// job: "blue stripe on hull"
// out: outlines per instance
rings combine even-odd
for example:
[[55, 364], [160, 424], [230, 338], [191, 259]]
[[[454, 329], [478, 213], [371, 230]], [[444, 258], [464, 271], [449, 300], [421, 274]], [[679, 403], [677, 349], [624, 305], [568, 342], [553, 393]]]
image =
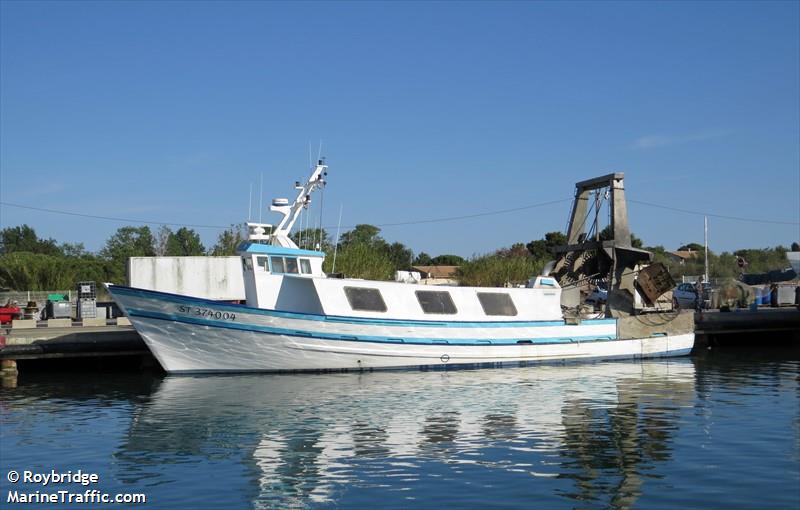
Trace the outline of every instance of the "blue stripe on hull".
[[612, 336], [584, 336], [537, 338], [492, 339], [473, 339], [419, 338], [403, 339], [395, 337], [391, 337], [368, 335], [344, 335], [332, 333], [315, 332], [248, 324], [239, 324], [228, 321], [219, 321], [211, 319], [204, 319], [157, 312], [128, 309], [129, 316], [147, 318], [166, 321], [192, 324], [211, 327], [272, 334], [285, 336], [328, 340], [415, 345], [448, 345], [452, 346], [509, 345], [517, 346], [521, 340], [524, 345], [539, 345], [580, 342], [609, 341], [617, 339]]
[[[212, 305], [218, 309], [223, 310], [293, 319], [318, 321], [338, 323], [396, 326], [460, 328], [488, 328], [566, 326], [564, 320], [554, 321], [459, 321], [382, 319], [327, 315], [271, 310], [181, 295], [115, 285], [108, 288], [111, 293], [145, 298], [163, 302], [179, 303], [193, 305]], [[581, 321], [583, 324], [592, 325], [616, 324], [616, 319], [594, 319]]]

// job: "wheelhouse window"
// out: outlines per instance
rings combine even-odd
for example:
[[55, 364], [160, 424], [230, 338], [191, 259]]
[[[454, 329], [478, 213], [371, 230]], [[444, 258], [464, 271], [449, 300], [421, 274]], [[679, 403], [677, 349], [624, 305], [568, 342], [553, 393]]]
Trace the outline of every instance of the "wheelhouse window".
[[265, 271], [269, 271], [269, 261], [268, 257], [264, 256], [260, 256], [256, 257], [257, 266], [260, 268], [264, 269]]
[[[282, 273], [299, 274], [298, 259], [293, 257], [282, 257], [272, 256], [270, 259], [272, 266], [272, 272], [278, 274]], [[308, 260], [304, 260], [308, 266], [308, 273], [310, 273], [310, 264]]]
[[302, 274], [311, 274], [311, 267], [309, 259], [305, 259], [301, 258], [299, 261], [300, 266], [300, 270]]
[[513, 302], [508, 294], [504, 293], [484, 293], [480, 292], [476, 294], [486, 315], [501, 316], [517, 316], [517, 311]]
[[296, 274], [299, 272], [298, 268], [297, 259], [292, 257], [287, 257], [284, 259], [285, 263], [285, 273], [291, 273]]
[[386, 312], [387, 308], [379, 290], [372, 288], [348, 287], [344, 287], [345, 294], [350, 305], [353, 310], [381, 312]]
[[456, 314], [457, 310], [453, 302], [449, 292], [443, 291], [415, 291], [417, 299], [424, 313], [429, 314]]

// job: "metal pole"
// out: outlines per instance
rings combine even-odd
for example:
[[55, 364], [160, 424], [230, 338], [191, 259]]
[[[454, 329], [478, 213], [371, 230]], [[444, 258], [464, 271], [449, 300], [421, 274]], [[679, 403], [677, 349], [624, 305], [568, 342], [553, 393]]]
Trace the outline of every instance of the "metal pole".
[[260, 177], [260, 187], [259, 208], [259, 224], [263, 223], [262, 222], [262, 218], [263, 198], [263, 172], [261, 172]]
[[339, 240], [340, 234], [340, 229], [342, 213], [343, 206], [344, 205], [340, 204], [340, 209], [338, 222], [337, 227], [336, 241], [334, 247], [334, 253], [331, 273], [335, 273], [335, 266]]
[[599, 222], [600, 196], [600, 191], [599, 189], [595, 191], [595, 216], [594, 223], [595, 237], [595, 241], [600, 241]]
[[709, 281], [709, 277], [708, 254], [708, 225], [707, 216], [704, 216], [704, 238], [705, 252], [704, 279], [707, 283]]

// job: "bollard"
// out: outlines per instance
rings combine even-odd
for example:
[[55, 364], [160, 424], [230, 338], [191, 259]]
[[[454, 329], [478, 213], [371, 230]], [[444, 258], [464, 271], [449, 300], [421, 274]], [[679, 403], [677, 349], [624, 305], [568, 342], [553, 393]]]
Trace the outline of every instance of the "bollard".
[[17, 373], [3, 372], [0, 378], [0, 387], [8, 389], [12, 389], [16, 388], [18, 383], [17, 380]]
[[4, 377], [8, 374], [14, 374], [18, 373], [16, 360], [6, 359], [0, 361], [0, 373], [1, 371]]

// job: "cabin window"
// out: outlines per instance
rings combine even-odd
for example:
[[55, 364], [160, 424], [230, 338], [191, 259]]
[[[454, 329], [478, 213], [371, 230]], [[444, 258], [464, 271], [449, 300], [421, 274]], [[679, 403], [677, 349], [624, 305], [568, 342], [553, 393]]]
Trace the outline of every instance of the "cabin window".
[[456, 314], [457, 310], [449, 293], [445, 291], [415, 291], [419, 303], [424, 313], [429, 314]]
[[517, 316], [517, 311], [509, 295], [505, 293], [488, 293], [478, 292], [477, 295], [483, 309], [486, 315], [503, 316]]
[[[272, 256], [270, 258], [272, 266], [272, 272], [277, 274], [284, 273], [289, 273], [296, 274], [299, 272], [297, 259], [292, 257], [280, 257]], [[310, 272], [310, 264], [309, 266], [309, 274]], [[261, 265], [260, 260], [259, 261], [259, 265]]]
[[268, 258], [269, 257], [263, 256], [258, 256], [257, 258], [256, 256], [257, 266], [260, 268], [264, 269], [265, 271], [269, 271]]
[[386, 312], [387, 308], [379, 290], [372, 288], [348, 287], [344, 287], [344, 291], [350, 305], [353, 310], [382, 312]]
[[301, 274], [311, 274], [311, 267], [309, 259], [305, 259], [301, 258], [302, 259], [299, 259]]
[[245, 271], [252, 271], [253, 269], [253, 263], [250, 257], [243, 257], [242, 260], [243, 266]]

